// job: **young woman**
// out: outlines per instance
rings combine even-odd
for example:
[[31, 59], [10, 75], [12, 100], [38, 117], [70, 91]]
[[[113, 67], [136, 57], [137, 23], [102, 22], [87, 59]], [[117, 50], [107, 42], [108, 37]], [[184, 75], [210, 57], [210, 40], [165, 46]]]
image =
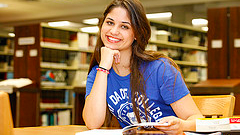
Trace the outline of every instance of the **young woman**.
[[98, 41], [90, 64], [89, 74], [87, 80], [85, 105], [83, 111], [83, 117], [87, 127], [90, 129], [99, 128], [103, 125], [106, 115], [106, 108], [108, 107], [111, 113], [115, 116], [122, 127], [141, 122], [156, 122], [163, 123], [168, 122], [169, 126], [160, 126], [156, 128], [168, 134], [182, 134], [183, 131], [195, 131], [195, 118], [201, 118], [202, 116], [191, 97], [182, 77], [179, 68], [171, 59], [156, 52], [144, 51], [150, 37], [150, 26], [145, 14], [144, 8], [138, 0], [114, 0], [105, 10], [103, 18], [100, 22], [99, 27], [100, 29]]

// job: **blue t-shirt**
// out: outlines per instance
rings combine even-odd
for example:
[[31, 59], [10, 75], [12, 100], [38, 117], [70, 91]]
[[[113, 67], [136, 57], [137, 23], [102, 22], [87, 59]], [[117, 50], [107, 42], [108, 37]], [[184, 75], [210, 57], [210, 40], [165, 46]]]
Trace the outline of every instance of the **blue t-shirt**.
[[[144, 71], [144, 78], [146, 81], [146, 94], [147, 98], [144, 102], [148, 105], [147, 110], [148, 114], [148, 120], [152, 122], [159, 122], [162, 117], [171, 116], [176, 116], [176, 115], [170, 105], [172, 103], [176, 101], [190, 93], [184, 82], [182, 78], [180, 73], [170, 64], [166, 58], [161, 58], [157, 60], [143, 64], [142, 67], [146, 66], [146, 69]], [[133, 111], [132, 107], [133, 107], [131, 99], [130, 84], [130, 74], [126, 76], [120, 76], [111, 68], [107, 80], [108, 84], [107, 85], [107, 103], [111, 113], [117, 118], [121, 126], [123, 127], [137, 123], [137, 120]], [[95, 78], [97, 72], [96, 68], [99, 66], [92, 67], [92, 69], [87, 78], [86, 93], [85, 97], [89, 95], [91, 91]], [[146, 122], [146, 118], [143, 105], [142, 100], [143, 95], [139, 94], [138, 99], [134, 99], [139, 105], [138, 109], [140, 114], [140, 118], [142, 122]]]

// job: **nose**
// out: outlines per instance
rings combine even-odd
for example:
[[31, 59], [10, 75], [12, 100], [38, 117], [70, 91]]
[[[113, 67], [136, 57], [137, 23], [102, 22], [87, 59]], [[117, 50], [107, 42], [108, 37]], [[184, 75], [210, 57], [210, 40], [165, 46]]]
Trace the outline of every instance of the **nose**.
[[119, 34], [119, 30], [117, 26], [116, 25], [112, 27], [110, 31], [111, 34], [114, 35], [118, 35]]

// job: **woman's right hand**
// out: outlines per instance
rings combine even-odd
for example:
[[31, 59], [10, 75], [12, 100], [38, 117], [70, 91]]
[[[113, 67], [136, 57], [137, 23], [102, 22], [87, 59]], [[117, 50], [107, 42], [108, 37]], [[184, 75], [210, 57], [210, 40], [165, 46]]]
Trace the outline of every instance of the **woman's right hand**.
[[109, 48], [105, 47], [101, 47], [101, 60], [99, 66], [108, 69], [106, 70], [110, 70], [112, 66], [113, 62], [117, 63], [116, 64], [120, 63], [120, 52], [117, 50], [113, 50]]

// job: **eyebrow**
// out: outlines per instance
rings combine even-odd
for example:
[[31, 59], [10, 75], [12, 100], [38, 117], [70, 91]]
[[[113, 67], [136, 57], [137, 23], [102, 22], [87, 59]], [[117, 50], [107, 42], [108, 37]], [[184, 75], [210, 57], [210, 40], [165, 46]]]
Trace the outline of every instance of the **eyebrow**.
[[[122, 21], [122, 23], [123, 23], [131, 25], [131, 23], [130, 22]], [[108, 19], [112, 21], [113, 21], [115, 20], [109, 17], [105, 18]]]

